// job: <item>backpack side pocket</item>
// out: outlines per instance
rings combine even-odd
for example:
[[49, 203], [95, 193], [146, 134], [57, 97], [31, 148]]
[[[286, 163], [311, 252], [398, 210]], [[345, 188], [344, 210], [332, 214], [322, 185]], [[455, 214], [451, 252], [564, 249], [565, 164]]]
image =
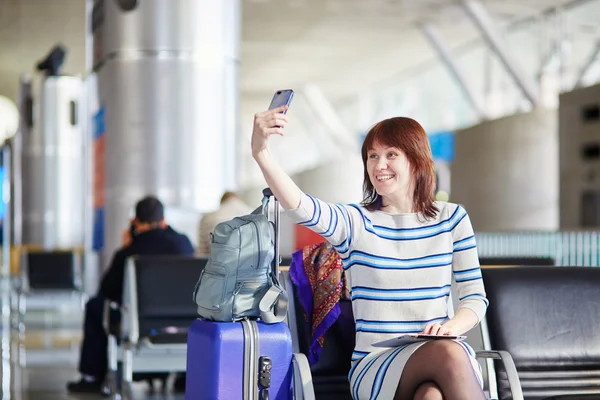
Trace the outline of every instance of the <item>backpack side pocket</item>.
[[217, 316], [225, 311], [226, 296], [228, 279], [227, 278], [227, 266], [211, 263], [202, 271], [197, 287], [195, 295], [195, 300], [198, 307], [198, 314], [203, 317], [209, 319], [215, 319]]

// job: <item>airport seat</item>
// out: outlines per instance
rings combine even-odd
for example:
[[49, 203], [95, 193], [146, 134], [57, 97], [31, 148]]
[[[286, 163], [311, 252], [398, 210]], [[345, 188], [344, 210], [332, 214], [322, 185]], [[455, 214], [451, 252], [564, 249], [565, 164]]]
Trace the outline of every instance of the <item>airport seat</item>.
[[[109, 368], [108, 385], [111, 396], [118, 396], [120, 385], [125, 398], [131, 398], [131, 385], [135, 374], [145, 374], [162, 373], [169, 374], [174, 379], [176, 373], [183, 373], [186, 369], [187, 329], [197, 316], [196, 306], [192, 298], [195, 283], [207, 262], [206, 258], [179, 256], [134, 256], [127, 261], [124, 279], [123, 303], [119, 309], [121, 313], [121, 323], [119, 327], [110, 324], [110, 314], [105, 312], [105, 328], [109, 336]], [[119, 376], [118, 362], [122, 358], [123, 377]], [[115, 304], [107, 304], [106, 310], [118, 308]], [[122, 377], [122, 385], [118, 384]]]
[[83, 289], [83, 278], [82, 257], [80, 252], [73, 250], [62, 250], [48, 251], [28, 249], [23, 249], [20, 255], [20, 275], [15, 285], [17, 304], [17, 324], [19, 330], [22, 334], [25, 328], [24, 322], [27, 311], [41, 311], [47, 313], [53, 311], [71, 312], [74, 308], [81, 312], [87, 299], [87, 297]]
[[72, 250], [56, 251], [38, 251], [26, 250], [21, 253], [22, 258], [21, 263], [21, 275], [23, 286], [25, 291], [76, 291], [81, 290], [82, 282], [81, 257], [77, 252]]
[[[533, 266], [529, 267], [483, 268], [482, 273], [485, 287], [490, 304], [486, 317], [484, 347], [507, 350], [513, 357], [525, 399], [529, 400], [548, 399], [571, 399], [600, 398], [600, 323], [598, 317], [600, 313], [600, 268], [580, 267]], [[510, 399], [503, 367], [499, 365], [496, 370], [499, 399]]]

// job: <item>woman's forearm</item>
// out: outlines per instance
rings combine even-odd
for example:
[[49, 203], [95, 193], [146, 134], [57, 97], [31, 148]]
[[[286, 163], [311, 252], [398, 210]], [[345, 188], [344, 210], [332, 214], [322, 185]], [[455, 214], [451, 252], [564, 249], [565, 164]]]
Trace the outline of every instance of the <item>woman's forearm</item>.
[[467, 308], [459, 308], [453, 318], [442, 324], [443, 327], [449, 330], [451, 335], [460, 335], [468, 331], [478, 324], [478, 318], [474, 311]]
[[260, 168], [269, 187], [284, 209], [288, 210], [297, 208], [300, 204], [302, 192], [299, 188], [271, 155], [268, 148], [252, 155]]

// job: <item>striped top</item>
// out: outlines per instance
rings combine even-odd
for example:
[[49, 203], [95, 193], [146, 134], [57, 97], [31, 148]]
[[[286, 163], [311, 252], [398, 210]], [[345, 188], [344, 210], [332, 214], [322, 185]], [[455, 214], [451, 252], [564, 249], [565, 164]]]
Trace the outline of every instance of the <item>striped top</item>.
[[440, 212], [429, 221], [419, 214], [390, 214], [380, 211], [369, 211], [358, 205], [329, 204], [303, 193], [299, 208], [285, 212], [295, 221], [321, 235], [338, 250], [351, 288], [352, 305], [356, 326], [356, 342], [353, 361], [382, 348], [374, 348], [371, 344], [406, 333], [419, 333], [430, 322], [445, 322], [448, 318], [448, 303], [453, 277], [456, 282], [460, 308], [468, 308], [475, 312], [479, 320], [484, 316], [488, 304], [482, 280], [474, 234], [469, 218], [464, 208], [453, 203], [435, 202]]

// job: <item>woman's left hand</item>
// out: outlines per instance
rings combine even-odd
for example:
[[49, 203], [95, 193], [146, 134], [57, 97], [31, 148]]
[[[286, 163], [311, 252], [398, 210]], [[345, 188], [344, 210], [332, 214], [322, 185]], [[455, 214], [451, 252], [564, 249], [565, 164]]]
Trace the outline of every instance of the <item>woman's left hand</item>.
[[454, 334], [451, 329], [442, 325], [438, 323], [429, 323], [431, 324], [427, 324], [423, 330], [422, 334], [437, 335], [441, 336], [446, 335], [454, 335]]

